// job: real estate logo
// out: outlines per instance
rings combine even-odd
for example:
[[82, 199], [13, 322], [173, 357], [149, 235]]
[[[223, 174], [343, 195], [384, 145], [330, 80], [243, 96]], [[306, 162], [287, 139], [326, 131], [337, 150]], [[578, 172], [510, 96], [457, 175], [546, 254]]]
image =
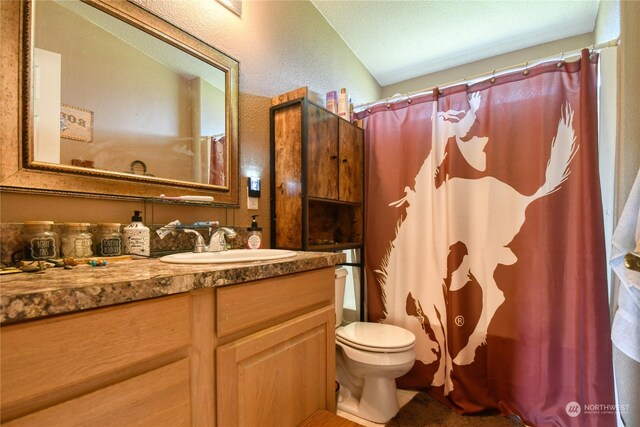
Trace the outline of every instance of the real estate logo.
[[565, 410], [567, 414], [571, 417], [575, 417], [579, 415], [581, 413], [581, 409], [580, 405], [576, 402], [575, 401], [571, 401], [566, 405]]

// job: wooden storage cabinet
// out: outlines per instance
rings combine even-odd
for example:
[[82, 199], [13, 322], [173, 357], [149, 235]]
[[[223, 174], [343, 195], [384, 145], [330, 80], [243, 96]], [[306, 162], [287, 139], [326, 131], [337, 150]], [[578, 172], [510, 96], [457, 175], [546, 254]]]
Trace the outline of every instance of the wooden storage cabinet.
[[305, 250], [338, 250], [362, 247], [363, 241], [363, 177], [364, 137], [363, 130], [305, 98], [301, 98], [271, 107], [271, 147], [272, 247]]

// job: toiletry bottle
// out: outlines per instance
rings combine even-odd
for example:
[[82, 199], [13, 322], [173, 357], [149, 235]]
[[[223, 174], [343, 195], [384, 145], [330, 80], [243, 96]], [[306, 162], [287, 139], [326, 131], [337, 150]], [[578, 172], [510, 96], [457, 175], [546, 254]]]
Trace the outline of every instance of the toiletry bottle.
[[346, 91], [346, 88], [342, 88], [338, 97], [338, 116], [339, 116], [347, 120], [348, 120], [348, 95]]
[[252, 221], [251, 226], [247, 229], [248, 233], [247, 246], [248, 249], [257, 249], [261, 248], [262, 237], [261, 232], [262, 228], [258, 226], [256, 219], [257, 215], [252, 215]]
[[334, 113], [337, 113], [337, 92], [335, 91], [331, 91], [326, 93], [326, 109]]
[[150, 229], [142, 223], [142, 218], [140, 215], [140, 211], [134, 211], [134, 215], [132, 218], [132, 223], [123, 228], [125, 248], [125, 252], [133, 255], [150, 256]]

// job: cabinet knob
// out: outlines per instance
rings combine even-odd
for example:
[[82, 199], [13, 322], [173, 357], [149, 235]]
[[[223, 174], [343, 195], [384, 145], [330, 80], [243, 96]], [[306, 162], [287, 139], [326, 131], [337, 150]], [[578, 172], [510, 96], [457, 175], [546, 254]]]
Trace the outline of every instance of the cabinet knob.
[[343, 163], [347, 163], [349, 161], [346, 159], [347, 158], [343, 159], [342, 160]]
[[333, 155], [329, 157], [331, 158], [329, 159], [333, 160], [337, 159], [337, 156], [335, 155]]

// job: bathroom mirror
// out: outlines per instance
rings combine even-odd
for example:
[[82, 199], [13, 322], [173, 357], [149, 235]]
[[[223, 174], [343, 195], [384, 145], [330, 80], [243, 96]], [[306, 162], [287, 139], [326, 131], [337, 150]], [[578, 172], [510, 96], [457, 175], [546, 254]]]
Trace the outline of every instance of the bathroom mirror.
[[[21, 87], [12, 87], [9, 99], [14, 98], [19, 123], [18, 138], [3, 131], [2, 189], [17, 190], [72, 193], [120, 198], [148, 198], [189, 194], [213, 196], [216, 204], [238, 205], [238, 62], [219, 51], [130, 2], [115, 0], [62, 0], [58, 1], [2, 2], [3, 47], [2, 70], [17, 77]], [[4, 153], [17, 149], [13, 159], [5, 159]], [[12, 80], [3, 76], [3, 87]], [[9, 64], [12, 55], [20, 60]], [[5, 42], [10, 49], [4, 53]]]

